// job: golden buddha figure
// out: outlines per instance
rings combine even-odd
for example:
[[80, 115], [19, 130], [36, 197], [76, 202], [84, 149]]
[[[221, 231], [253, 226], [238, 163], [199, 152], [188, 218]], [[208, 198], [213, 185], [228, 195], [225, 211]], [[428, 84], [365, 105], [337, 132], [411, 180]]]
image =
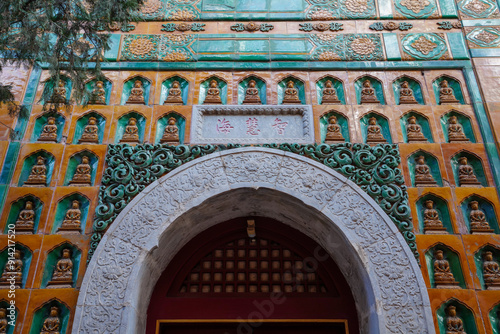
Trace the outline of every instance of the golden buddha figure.
[[168, 121], [168, 125], [165, 128], [162, 138], [160, 139], [160, 143], [178, 143], [179, 141], [179, 130], [176, 123], [176, 119], [174, 117], [170, 117]]
[[345, 140], [342, 134], [340, 125], [338, 123], [337, 125], [337, 120], [336, 116], [333, 115], [329, 117], [328, 121], [329, 123], [327, 127], [327, 132], [326, 137], [325, 139], [327, 143], [332, 142], [341, 142], [345, 141]]
[[0, 333], [2, 333], [2, 334], [7, 332], [8, 326], [9, 325], [6, 314], [6, 309], [4, 308], [0, 308]]
[[33, 204], [31, 201], [27, 201], [24, 209], [20, 211], [19, 215], [15, 224], [16, 234], [33, 234], [35, 217], [35, 212], [33, 209]]
[[68, 209], [66, 213], [63, 221], [61, 225], [58, 230], [58, 232], [72, 232], [81, 233], [81, 218], [82, 214], [80, 208], [80, 203], [77, 199], [72, 202], [72, 208]]
[[39, 156], [38, 155], [36, 164], [32, 167], [30, 174], [28, 178], [23, 185], [38, 186], [45, 186], [47, 181], [47, 168], [45, 165], [45, 159], [43, 156]]
[[90, 117], [86, 126], [84, 127], [83, 132], [80, 139], [78, 143], [81, 144], [98, 144], [99, 142], [99, 129], [97, 125], [97, 119], [94, 117]]
[[422, 127], [418, 124], [417, 125], [417, 120], [415, 116], [412, 116], [407, 119], [407, 122], [406, 129], [408, 141], [409, 143], [416, 142], [427, 142], [427, 138], [423, 135], [422, 131]]
[[381, 128], [377, 123], [377, 119], [374, 117], [369, 118], [369, 123], [367, 127], [367, 137], [366, 142], [369, 143], [385, 143], [386, 139], [384, 138], [382, 133]]
[[93, 90], [90, 97], [89, 104], [104, 105], [106, 104], [106, 92], [104, 88], [104, 84], [103, 81], [97, 81]]
[[51, 307], [50, 314], [44, 321], [40, 334], [60, 334], [61, 326], [61, 322], [59, 318], [59, 309], [56, 307]]
[[57, 142], [57, 136], [58, 136], [57, 132], [58, 130], [55, 117], [48, 117], [47, 122], [47, 123], [43, 128], [41, 133], [37, 141], [53, 142]]
[[259, 93], [259, 89], [257, 88], [257, 84], [255, 80], [250, 80], [247, 87], [244, 100], [242, 103], [243, 104], [259, 105], [262, 104]]
[[341, 104], [341, 102], [338, 97], [335, 89], [331, 80], [327, 80], [323, 89], [322, 90], [322, 99], [321, 104], [325, 105], [326, 104]]
[[418, 103], [414, 96], [413, 90], [409, 87], [409, 84], [406, 80], [401, 83], [399, 95], [399, 104], [418, 104]]
[[20, 289], [22, 284], [22, 274], [23, 266], [22, 255], [21, 251], [16, 249], [14, 253], [14, 258], [11, 262], [7, 261], [5, 265], [4, 270], [0, 279], [0, 289], [9, 289], [12, 283], [12, 278], [14, 278], [14, 284], [16, 288]]
[[218, 86], [218, 82], [214, 79], [213, 78], [210, 82], [209, 87], [207, 90], [206, 96], [204, 101], [203, 104], [222, 104], [222, 102], [220, 94], [220, 90]]
[[141, 80], [136, 80], [134, 83], [134, 87], [132, 88], [128, 99], [126, 103], [127, 104], [146, 104], [145, 102], [144, 95], [144, 91], [143, 84]]
[[431, 173], [431, 171], [429, 167], [425, 162], [425, 157], [423, 156], [419, 156], [415, 158], [415, 186], [437, 186], [437, 182], [434, 179]]
[[464, 133], [462, 125], [459, 123], [456, 116], [451, 116], [448, 120], [447, 133], [448, 131], [448, 140], [450, 143], [459, 142], [469, 142], [469, 140]]
[[455, 98], [453, 89], [449, 87], [448, 81], [447, 80], [443, 80], [439, 85], [440, 85], [439, 94], [439, 104], [456, 104], [460, 102]]
[[173, 81], [171, 87], [168, 92], [168, 95], [164, 103], [165, 104], [183, 104], [182, 93], [181, 87], [179, 81]]
[[483, 267], [483, 277], [485, 285], [487, 290], [500, 290], [500, 267], [498, 263], [493, 258], [493, 253], [490, 251], [486, 251], [484, 254], [484, 259], [482, 269]]
[[438, 211], [434, 207], [434, 202], [431, 200], [427, 200], [425, 203], [425, 209], [423, 214], [424, 224], [424, 234], [447, 234], [447, 231], [440, 219]]
[[300, 104], [302, 103], [299, 98], [299, 94], [297, 89], [296, 89], [293, 81], [289, 80], [287, 83], [287, 87], [284, 92], [284, 96], [282, 104]]
[[48, 284], [47, 288], [71, 288], [73, 283], [73, 263], [71, 257], [71, 253], [69, 249], [64, 249], [62, 252], [62, 257], [58, 260], [53, 272], [52, 279]]
[[451, 271], [449, 263], [445, 258], [442, 250], [436, 250], [434, 256], [435, 254], [434, 267], [434, 279], [436, 288], [459, 288], [459, 282], [455, 281], [453, 273]]
[[67, 92], [64, 81], [60, 80], [58, 84], [58, 87], [54, 87], [53, 89], [53, 93], [49, 101], [47, 102], [54, 103], [64, 103], [66, 102], [66, 98]]
[[361, 99], [360, 103], [363, 104], [378, 104], [381, 102], [377, 99], [376, 95], [376, 92], [374, 88], [372, 88], [371, 83], [368, 79], [363, 82], [363, 87], [361, 91]]
[[69, 183], [71, 185], [77, 185], [90, 186], [91, 184], [91, 167], [89, 163], [89, 157], [83, 155], [81, 163], [77, 165], [75, 172], [72, 179]]
[[139, 143], [139, 130], [137, 124], [137, 120], [134, 118], [130, 118], [126, 127], [123, 135], [120, 141], [120, 142], [135, 143]]
[[494, 231], [490, 226], [487, 220], [486, 221], [486, 216], [484, 212], [479, 207], [479, 203], [476, 201], [470, 201], [469, 205], [471, 209], [469, 216], [470, 220], [470, 225], [471, 233], [474, 234], [493, 233]]
[[457, 315], [455, 306], [449, 306], [446, 310], [447, 314], [446, 321], [446, 334], [467, 334], [464, 329], [463, 320], [459, 317]]
[[459, 159], [459, 165], [458, 169], [459, 185], [462, 186], [481, 186], [481, 184], [478, 180], [474, 172], [474, 170], [472, 166], [468, 164], [468, 160], [466, 157], [462, 157], [460, 158]]

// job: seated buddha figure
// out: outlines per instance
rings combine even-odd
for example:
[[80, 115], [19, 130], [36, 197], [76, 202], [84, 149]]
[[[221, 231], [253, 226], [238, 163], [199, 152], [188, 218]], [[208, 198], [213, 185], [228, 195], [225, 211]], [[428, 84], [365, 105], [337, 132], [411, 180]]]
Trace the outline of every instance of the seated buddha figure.
[[400, 91], [399, 103], [402, 104], [418, 104], [414, 96], [413, 90], [409, 87], [409, 83], [406, 81], [401, 82]]
[[493, 254], [491, 251], [487, 251], [484, 253], [483, 270], [483, 276], [485, 285], [488, 290], [500, 290], [500, 267], [498, 263], [493, 259]]
[[11, 284], [12, 278], [14, 278], [14, 284], [16, 288], [20, 289], [22, 284], [22, 273], [23, 267], [22, 254], [17, 248], [14, 252], [14, 260], [8, 261], [5, 265], [4, 270], [0, 279], [0, 289], [9, 289]]
[[25, 208], [21, 210], [15, 224], [16, 234], [32, 234], [34, 229], [35, 213], [33, 209], [33, 203], [30, 201], [26, 201]]
[[434, 279], [436, 288], [457, 288], [459, 284], [457, 281], [455, 281], [453, 273], [451, 271], [449, 263], [445, 258], [442, 250], [436, 250], [434, 256], [435, 254], [434, 267]]
[[78, 200], [74, 200], [70, 209], [68, 209], [66, 213], [63, 221], [61, 225], [58, 230], [58, 232], [75, 232], [80, 233], [81, 229], [81, 218], [82, 214], [80, 208], [80, 203]]
[[7, 333], [7, 328], [8, 330], [9, 323], [7, 319], [7, 310], [4, 308], [0, 308], [0, 333]]
[[456, 104], [460, 102], [455, 98], [453, 89], [451, 87], [450, 88], [447, 80], [443, 80], [439, 85], [440, 85], [439, 94], [439, 100], [440, 104]]
[[71, 185], [81, 185], [90, 186], [91, 184], [91, 167], [89, 163], [89, 157], [83, 155], [81, 163], [77, 165], [75, 172], [72, 179], [69, 183]]
[[218, 86], [218, 82], [214, 79], [213, 78], [210, 82], [209, 87], [207, 90], [206, 96], [204, 101], [203, 104], [222, 104], [222, 102], [220, 94], [220, 90]]
[[120, 141], [120, 142], [139, 143], [139, 130], [137, 124], [137, 120], [134, 118], [130, 118], [126, 127], [123, 135]]
[[168, 125], [165, 128], [162, 138], [160, 139], [160, 143], [178, 143], [179, 141], [179, 130], [176, 123], [176, 119], [174, 117], [170, 117], [168, 121]]
[[425, 209], [423, 214], [424, 224], [424, 234], [446, 234], [447, 231], [440, 219], [438, 211], [434, 207], [434, 202], [431, 200], [427, 200], [425, 203]]
[[61, 322], [59, 318], [59, 310], [58, 308], [54, 306], [55, 307], [51, 307], [50, 313], [49, 317], [48, 317], [44, 320], [40, 334], [60, 334], [61, 326]]
[[53, 142], [57, 142], [57, 138], [58, 134], [57, 135], [58, 130], [55, 117], [48, 117], [47, 122], [44, 126], [40, 135], [37, 141]]
[[329, 123], [327, 127], [327, 132], [326, 137], [325, 139], [327, 143], [330, 142], [342, 142], [345, 140], [342, 134], [340, 125], [338, 123], [337, 125], [337, 120], [336, 116], [333, 115], [329, 117], [328, 121]]
[[259, 90], [257, 87], [257, 84], [255, 80], [250, 80], [248, 83], [247, 89], [246, 89], [244, 101], [243, 100], [242, 104], [251, 104], [258, 105], [262, 104], [260, 97]]
[[128, 99], [126, 103], [127, 104], [145, 104], [143, 84], [141, 80], [136, 80], [134, 83], [134, 87], [132, 88]]
[[376, 104], [380, 103], [376, 96], [376, 92], [374, 88], [371, 86], [371, 82], [369, 80], [365, 80], [363, 83], [363, 87], [361, 91], [361, 99], [360, 103], [363, 104]]
[[294, 82], [290, 79], [287, 83], [287, 87], [284, 92], [284, 96], [282, 104], [300, 104], [302, 103], [300, 99], [299, 100], [299, 95], [298, 91], [295, 87]]
[[475, 234], [484, 233], [493, 233], [494, 231], [490, 226], [486, 218], [484, 211], [479, 208], [479, 203], [476, 201], [470, 201], [469, 205], [471, 209], [469, 216], [470, 222], [471, 233]]
[[58, 84], [58, 87], [54, 87], [52, 96], [48, 102], [55, 103], [65, 103], [66, 101], [66, 96], [67, 92], [64, 81], [60, 80]]
[[322, 97], [321, 104], [341, 104], [341, 102], [338, 97], [335, 89], [331, 80], [327, 80], [323, 89], [322, 90]]
[[98, 144], [99, 142], [99, 129], [97, 125], [97, 119], [94, 117], [89, 117], [87, 125], [84, 126], [83, 132], [79, 141], [79, 144]]
[[52, 279], [48, 284], [47, 288], [71, 288], [73, 283], [73, 263], [71, 257], [71, 253], [70, 249], [63, 249], [62, 256], [57, 262], [53, 272]]
[[377, 124], [377, 120], [375, 117], [371, 117], [368, 124], [367, 129], [367, 138], [366, 142], [369, 143], [382, 143], [386, 142], [386, 140], [383, 136], [381, 129], [381, 127]]
[[448, 131], [448, 138], [450, 143], [459, 142], [468, 142], [469, 140], [464, 133], [462, 125], [459, 123], [456, 116], [450, 116], [448, 120], [447, 133]]
[[467, 334], [464, 329], [464, 327], [463, 320], [459, 317], [457, 315], [455, 306], [449, 306], [446, 310], [447, 315], [446, 320], [446, 334]]
[[415, 158], [415, 186], [436, 186], [437, 184], [432, 175], [429, 167], [425, 162], [425, 157], [423, 156], [419, 156]]
[[478, 180], [474, 172], [474, 170], [472, 166], [468, 164], [468, 160], [466, 157], [462, 157], [460, 158], [459, 159], [459, 165], [458, 169], [459, 185], [462, 186], [480, 186], [481, 184]]
[[422, 128], [418, 123], [417, 125], [417, 120], [415, 116], [412, 116], [408, 118], [406, 128], [408, 141], [409, 143], [416, 142], [422, 142], [427, 141], [427, 139], [422, 132]]
[[173, 82], [168, 92], [168, 94], [164, 104], [183, 104], [182, 93], [181, 87], [179, 81], [173, 81]]
[[90, 97], [89, 104], [104, 105], [106, 104], [106, 92], [104, 88], [104, 84], [103, 81], [97, 81], [93, 90]]
[[45, 164], [45, 159], [43, 156], [39, 156], [38, 155], [36, 164], [32, 167], [30, 174], [28, 178], [25, 182], [24, 184], [26, 185], [41, 186], [45, 186], [47, 181], [47, 168]]

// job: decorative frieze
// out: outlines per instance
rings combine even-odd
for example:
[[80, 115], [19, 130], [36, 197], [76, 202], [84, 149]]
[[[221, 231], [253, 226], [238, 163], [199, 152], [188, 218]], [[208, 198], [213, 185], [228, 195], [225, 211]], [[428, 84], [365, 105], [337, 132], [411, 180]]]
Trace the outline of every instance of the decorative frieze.
[[391, 21], [389, 22], [376, 22], [368, 27], [372, 30], [381, 31], [385, 29], [391, 31], [396, 30], [405, 31], [409, 30], [414, 27], [411, 23], [403, 22], [398, 23]]
[[165, 23], [167, 24], [162, 24], [162, 26], [161, 31], [168, 32], [173, 32], [177, 31], [181, 32], [190, 31], [194, 32], [205, 31], [205, 24], [203, 23]]
[[259, 24], [254, 22], [250, 22], [246, 24], [242, 23], [238, 23], [231, 26], [231, 30], [239, 32], [247, 31], [250, 32], [260, 31], [261, 32], [269, 32], [269, 31], [274, 29], [274, 25], [267, 23], [263, 23]]
[[298, 25], [300, 26], [299, 30], [307, 32], [314, 31], [312, 30], [324, 32], [325, 31], [339, 31], [344, 30], [343, 25], [342, 23], [333, 22], [331, 23], [327, 23], [321, 22], [323, 23], [312, 24], [314, 23], [302, 23]]

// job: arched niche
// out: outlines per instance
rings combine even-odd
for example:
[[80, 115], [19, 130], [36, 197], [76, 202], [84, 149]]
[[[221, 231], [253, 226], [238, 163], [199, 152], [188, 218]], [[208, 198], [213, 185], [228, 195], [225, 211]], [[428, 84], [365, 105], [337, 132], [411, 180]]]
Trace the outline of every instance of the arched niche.
[[54, 222], [53, 223], [51, 231], [51, 234], [56, 234], [61, 226], [63, 221], [65, 220], [66, 213], [68, 209], [72, 208], [72, 204], [75, 200], [79, 202], [79, 208], [81, 212], [81, 225], [80, 232], [84, 235], [90, 204], [89, 199], [85, 196], [79, 193], [74, 193], [63, 198], [57, 203]]
[[498, 303], [491, 309], [488, 315], [493, 330], [493, 334], [500, 334], [500, 303]]
[[[106, 118], [95, 110], [92, 110], [87, 113], [83, 115], [77, 120], [75, 128], [75, 133], [73, 139], [73, 144], [77, 144], [81, 143], [81, 139], [84, 132], [85, 128], [88, 124], [91, 117], [94, 117], [96, 120], [96, 125], [98, 128], [98, 144], [102, 143], [104, 135], [106, 123]], [[87, 145], [91, 143], [85, 143]]]
[[180, 87], [182, 94], [182, 104], [185, 105], [188, 103], [189, 86], [189, 82], [185, 79], [182, 77], [178, 76], [174, 76], [169, 78], [162, 82], [161, 89], [160, 100], [160, 104], [170, 104], [166, 102], [166, 100], [169, 92], [172, 87], [173, 82], [177, 81], [180, 85]]
[[370, 82], [371, 86], [375, 91], [375, 94], [381, 105], [386, 105], [385, 101], [382, 82], [378, 79], [374, 77], [370, 76], [364, 76], [359, 78], [354, 82], [354, 86], [355, 90], [357, 104], [360, 105], [361, 103], [361, 92], [363, 88], [363, 83], [367, 80]]
[[361, 131], [363, 138], [363, 142], [366, 143], [367, 141], [367, 132], [370, 118], [374, 117], [377, 121], [377, 124], [380, 126], [382, 135], [388, 144], [392, 144], [392, 138], [390, 130], [389, 120], [384, 116], [373, 111], [364, 115], [360, 120]]
[[449, 143], [450, 141], [448, 134], [448, 124], [450, 117], [454, 116], [457, 118], [457, 122], [461, 125], [464, 133], [470, 142], [475, 143], [476, 141], [470, 118], [466, 115], [460, 112], [455, 110], [451, 110], [443, 115], [440, 120], [446, 142]]
[[463, 289], [467, 289], [463, 273], [463, 271], [461, 266], [459, 254], [455, 251], [449, 247], [441, 243], [438, 243], [427, 250], [425, 254], [426, 262], [427, 267], [432, 288], [436, 288], [436, 284], [434, 278], [434, 269], [435, 251], [439, 250], [443, 251], [444, 259], [448, 261], [450, 266], [450, 270], [453, 274], [455, 281], [459, 282], [459, 287]]
[[[32, 252], [29, 248], [18, 242], [16, 242], [15, 249], [21, 251], [21, 260], [23, 260], [21, 290], [25, 287], [29, 272], [31, 261], [33, 256]], [[2, 270], [2, 275], [8, 260], [10, 256], [9, 257], [8, 246], [1, 251], [0, 256], [0, 270]]]
[[135, 76], [131, 78], [124, 82], [123, 87], [121, 99], [121, 103], [119, 104], [123, 105], [127, 104], [127, 102], [130, 96], [131, 91], [134, 86], [135, 82], [138, 80], [142, 83], [144, 102], [145, 105], [148, 105], [149, 101], [150, 92], [151, 88], [151, 84], [150, 80], [146, 79], [145, 77], [139, 76]]
[[431, 193], [428, 193], [421, 197], [417, 200], [416, 205], [419, 227], [420, 232], [424, 234], [424, 212], [426, 208], [425, 203], [429, 200], [433, 201], [434, 205], [434, 209], [438, 211], [439, 218], [442, 222], [444, 227], [446, 228], [446, 233], [453, 234], [454, 232], [450, 214], [448, 202], [446, 200]]
[[477, 251], [474, 255], [474, 260], [476, 268], [476, 273], [481, 282], [482, 289], [487, 291], [487, 287], [485, 284], [483, 272], [483, 265], [485, 257], [485, 252], [491, 252], [495, 262], [500, 263], [500, 250], [498, 246], [494, 246], [490, 244], [486, 244]]
[[424, 105], [425, 103], [420, 83], [416, 80], [407, 76], [403, 76], [393, 81], [392, 85], [394, 93], [395, 100], [397, 105], [401, 105], [400, 98], [401, 84], [406, 81], [409, 87], [413, 92], [414, 99], [418, 102], [414, 103]]
[[28, 179], [28, 178], [31, 173], [32, 167], [37, 164], [37, 158], [40, 156], [44, 158], [44, 163], [46, 167], [46, 186], [50, 185], [53, 172], [55, 164], [55, 157], [50, 153], [44, 150], [40, 150], [33, 153], [27, 157], [25, 159], [23, 163], [21, 173], [19, 179], [18, 185], [23, 186]]
[[98, 165], [98, 157], [92, 152], [88, 150], [83, 150], [71, 156], [67, 164], [67, 168], [64, 181], [64, 186], [73, 185], [75, 184], [70, 184], [77, 169], [78, 165], [82, 163], [82, 158], [85, 156], [89, 158], [89, 164], [91, 168], [91, 184], [89, 185], [94, 185], [96, 173]]
[[81, 101], [85, 104], [103, 104], [101, 103], [95, 103], [95, 98], [93, 98], [93, 93], [98, 81], [101, 81], [103, 84], [103, 88], [105, 91], [105, 105], [109, 105], [112, 91], [112, 82], [106, 78], [98, 79], [97, 78], [87, 82], [85, 85], [88, 94], [89, 94], [87, 98], [83, 101]]
[[443, 185], [438, 159], [433, 155], [429, 153], [422, 150], [418, 150], [410, 155], [407, 159], [409, 171], [410, 176], [413, 188], [417, 186], [415, 179], [415, 172], [416, 160], [419, 156], [423, 156], [425, 159], [425, 163], [430, 169], [430, 173], [436, 182], [438, 187], [442, 187]]
[[474, 201], [478, 202], [479, 209], [485, 213], [486, 219], [490, 226], [490, 228], [494, 230], [494, 233], [499, 234], [500, 232], [498, 221], [495, 210], [494, 206], [491, 202], [480, 196], [476, 195], [472, 195], [463, 200], [460, 205], [463, 214], [464, 220], [467, 226], [469, 231], [471, 230], [471, 223], [470, 214], [471, 210], [470, 203]]
[[60, 334], [69, 334], [68, 325], [70, 317], [71, 312], [69, 307], [64, 303], [56, 299], [52, 299], [44, 304], [36, 310], [33, 316], [32, 324], [30, 329], [29, 334], [40, 334], [43, 327], [44, 322], [50, 315], [52, 307], [57, 307], [60, 323]]
[[459, 159], [463, 157], [467, 157], [467, 164], [472, 166], [475, 175], [481, 186], [486, 187], [488, 186], [488, 182], [486, 176], [481, 159], [474, 154], [466, 151], [460, 151], [451, 158], [451, 163], [455, 180], [455, 183], [458, 187], [460, 185], [459, 176], [459, 168], [460, 164]]
[[30, 142], [34, 142], [38, 141], [45, 125], [47, 125], [49, 117], [53, 117], [55, 120], [55, 124], [57, 127], [57, 138], [56, 142], [61, 142], [63, 132], [66, 119], [62, 114], [55, 112], [47, 112], [38, 117], [35, 121], [31, 138]]
[[11, 204], [9, 214], [6, 225], [4, 228], [4, 234], [7, 234], [9, 229], [15, 228], [15, 224], [18, 219], [20, 212], [25, 209], [26, 205], [28, 201], [32, 203], [32, 209], [35, 213], [34, 220], [34, 224], [33, 235], [37, 232], [41, 215], [42, 214], [43, 204], [39, 198], [31, 194], [18, 199]]
[[447, 310], [449, 306], [454, 306], [456, 309], [457, 316], [461, 318], [463, 322], [465, 332], [468, 334], [478, 334], [476, 323], [473, 311], [467, 306], [456, 299], [452, 298], [441, 305], [437, 311], [438, 324], [440, 333], [446, 333], [447, 331], [446, 321], [447, 317]]
[[[64, 249], [70, 249], [70, 257], [73, 263], [72, 274], [72, 281], [73, 279], [72, 287], [76, 287], [75, 286], [78, 276], [79, 267], [81, 258], [81, 251], [75, 246], [68, 242], [63, 242], [65, 243], [59, 245], [48, 251], [47, 257], [44, 266], [44, 270], [41, 284], [41, 288], [43, 289], [47, 288], [48, 284], [52, 279], [53, 274], [58, 261], [58, 260], [62, 258], [62, 254]], [[56, 287], [55, 285], [50, 287]]]
[[210, 87], [210, 82], [214, 79], [217, 83], [217, 87], [219, 88], [220, 96], [223, 105], [227, 104], [228, 98], [227, 92], [228, 90], [228, 85], [226, 81], [216, 76], [211, 76], [213, 77], [208, 78], [205, 80], [200, 84], [199, 93], [199, 104], [203, 104], [207, 95], [207, 92]]
[[144, 140], [144, 135], [146, 124], [146, 118], [141, 114], [135, 111], [131, 111], [123, 115], [118, 119], [116, 127], [115, 140], [115, 144], [119, 144], [125, 132], [126, 126], [128, 125], [130, 118], [135, 118], [137, 122], [136, 124], [138, 128], [139, 141], [141, 144]]
[[246, 92], [248, 87], [248, 83], [253, 79], [256, 83], [256, 87], [259, 91], [259, 95], [261, 103], [264, 105], [268, 104], [267, 103], [267, 86], [265, 81], [258, 77], [253, 75], [248, 77], [247, 77], [242, 80], [238, 83], [238, 103], [239, 105], [243, 104], [244, 100], [245, 100]]
[[400, 121], [404, 142], [407, 143], [411, 142], [413, 143], [417, 141], [409, 141], [407, 131], [408, 120], [411, 116], [416, 118], [416, 123], [421, 126], [422, 133], [429, 143], [434, 143], [431, 128], [429, 124], [429, 121], [427, 117], [415, 111], [411, 111], [401, 116]]
[[[50, 101], [54, 91], [54, 89], [56, 85], [56, 79], [54, 78], [50, 78], [44, 82], [44, 89], [41, 98], [39, 102], [43, 104]], [[59, 79], [59, 80], [63, 82], [66, 89], [66, 101], [69, 101], [71, 96], [72, 87], [72, 83], [71, 79], [63, 75], [61, 75]]]
[[[5, 330], [4, 334], [13, 334], [17, 324], [17, 319], [19, 312], [18, 308], [14, 305], [10, 304], [11, 303], [7, 300], [4, 299], [0, 300], [0, 308], [1, 308], [5, 309], [6, 314], [8, 323]], [[14, 323], [12, 326], [12, 322]]]
[[347, 117], [341, 113], [334, 110], [331, 110], [320, 117], [320, 126], [321, 142], [325, 144], [327, 132], [327, 128], [329, 124], [329, 120], [331, 116], [335, 116], [337, 120], [337, 124], [341, 127], [341, 132], [345, 142], [350, 142], [349, 125], [349, 121]]
[[278, 93], [278, 104], [283, 104], [284, 97], [285, 95], [285, 91], [287, 87], [287, 83], [291, 80], [294, 84], [294, 88], [297, 89], [299, 99], [301, 102], [301, 104], [306, 104], [306, 101], [305, 86], [303, 81], [293, 76], [289, 76], [279, 82], [278, 85], [277, 89]]
[[443, 75], [434, 80], [432, 84], [433, 90], [436, 98], [437, 104], [444, 104], [440, 100], [440, 85], [443, 80], [445, 80], [448, 82], [448, 86], [452, 89], [455, 97], [459, 102], [459, 104], [465, 104], [464, 96], [461, 85], [459, 81], [451, 77]]
[[185, 118], [181, 115], [177, 113], [172, 111], [159, 118], [157, 122], [157, 127], [155, 139], [155, 144], [159, 144], [169, 120], [171, 117], [175, 118], [177, 127], [179, 131], [179, 143], [182, 144], [184, 143], [185, 131], [186, 122]]
[[325, 84], [327, 81], [331, 81], [332, 85], [335, 90], [337, 94], [337, 96], [341, 104], [345, 105], [346, 104], [345, 97], [345, 93], [343, 85], [343, 82], [339, 79], [335, 78], [331, 76], [325, 76], [316, 82], [316, 91], [318, 104], [324, 104], [323, 101], [323, 89], [325, 88]]

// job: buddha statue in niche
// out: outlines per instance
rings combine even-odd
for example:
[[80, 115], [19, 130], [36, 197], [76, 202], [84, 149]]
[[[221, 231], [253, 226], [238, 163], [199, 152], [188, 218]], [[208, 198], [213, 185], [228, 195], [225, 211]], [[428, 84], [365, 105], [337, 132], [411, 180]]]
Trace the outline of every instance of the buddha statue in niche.
[[481, 184], [478, 180], [474, 172], [474, 170], [472, 166], [468, 164], [468, 159], [465, 157], [460, 157], [459, 160], [458, 174], [459, 180], [459, 185], [462, 186], [481, 186]]
[[498, 263], [493, 258], [493, 253], [490, 251], [486, 251], [483, 255], [484, 260], [482, 268], [483, 270], [483, 277], [485, 285], [487, 290], [500, 290], [500, 267]]
[[325, 139], [327, 143], [332, 142], [341, 142], [345, 141], [345, 140], [342, 134], [340, 125], [338, 123], [337, 125], [337, 120], [336, 116], [333, 115], [329, 117], [328, 121], [329, 123], [327, 127], [327, 132], [326, 137]]
[[325, 105], [326, 104], [341, 104], [341, 102], [338, 97], [335, 89], [331, 80], [327, 80], [323, 89], [322, 90], [322, 97], [321, 104]]
[[35, 217], [35, 212], [33, 209], [33, 203], [30, 201], [26, 201], [25, 208], [22, 210], [20, 212], [15, 225], [16, 234], [33, 234]]
[[165, 104], [183, 104], [182, 95], [181, 85], [180, 85], [179, 81], [173, 81], [171, 87], [168, 92], [168, 95], [164, 103]]
[[426, 200], [425, 203], [425, 209], [423, 214], [424, 224], [424, 234], [446, 234], [448, 233], [441, 220], [440, 219], [438, 211], [434, 207], [434, 202], [431, 200]]
[[258, 105], [262, 104], [260, 97], [259, 90], [257, 87], [257, 84], [255, 80], [250, 80], [246, 89], [244, 101], [241, 103], [244, 104]]
[[126, 103], [127, 104], [146, 104], [145, 102], [144, 95], [144, 91], [143, 84], [141, 80], [136, 80], [132, 89], [131, 90], [129, 97]]
[[89, 117], [87, 125], [84, 126], [83, 132], [79, 141], [79, 144], [98, 144], [99, 142], [99, 133], [98, 135], [99, 129], [97, 123], [97, 119], [94, 117]]
[[59, 318], [59, 309], [56, 307], [51, 307], [50, 314], [44, 321], [40, 334], [60, 334], [61, 326], [61, 322]]
[[294, 82], [290, 79], [287, 83], [287, 87], [284, 92], [284, 96], [282, 104], [300, 104], [302, 103], [300, 99], [299, 98], [299, 93], [295, 86]]
[[6, 309], [4, 308], [0, 308], [0, 333], [6, 333], [8, 328], [8, 321], [6, 315]]
[[48, 117], [47, 122], [44, 126], [40, 135], [38, 139], [38, 141], [51, 142], [57, 142], [58, 130], [55, 117]]
[[459, 283], [455, 279], [453, 274], [451, 271], [449, 263], [445, 258], [442, 250], [436, 250], [434, 256], [435, 254], [434, 267], [434, 279], [436, 288], [459, 288]]
[[160, 139], [160, 143], [178, 143], [179, 141], [179, 130], [176, 123], [177, 123], [176, 119], [174, 117], [170, 117], [167, 125], [165, 128], [162, 138]]
[[105, 105], [106, 103], [106, 92], [105, 90], [103, 81], [97, 81], [93, 90], [90, 97], [89, 104], [101, 105]]
[[83, 155], [81, 163], [77, 165], [75, 172], [72, 179], [69, 183], [71, 185], [77, 185], [90, 186], [91, 184], [91, 167], [89, 163], [89, 157]]
[[429, 167], [425, 162], [425, 157], [423, 156], [419, 156], [415, 158], [415, 186], [437, 186], [437, 182], [434, 179], [431, 173], [431, 171]]
[[439, 85], [440, 86], [439, 93], [439, 104], [456, 104], [460, 102], [455, 98], [453, 89], [451, 87], [450, 88], [447, 80], [443, 80]]
[[368, 124], [367, 129], [367, 138], [366, 142], [369, 143], [385, 143], [386, 139], [384, 138], [382, 133], [381, 128], [377, 123], [377, 119], [375, 117], [371, 117]]
[[450, 143], [459, 142], [469, 142], [469, 140], [464, 133], [462, 125], [458, 122], [458, 120], [456, 116], [451, 116], [448, 120], [447, 130], [448, 134], [448, 140]]
[[380, 102], [377, 98], [375, 89], [371, 86], [371, 82], [367, 78], [363, 83], [361, 91], [361, 98], [360, 103], [363, 104], [379, 104]]
[[137, 121], [134, 117], [130, 118], [126, 127], [123, 135], [120, 141], [120, 142], [131, 143], [139, 143], [139, 130], [137, 125]]
[[464, 327], [463, 320], [459, 317], [457, 315], [455, 306], [449, 306], [446, 310], [447, 315], [446, 320], [446, 334], [467, 334], [464, 329]]
[[47, 288], [71, 288], [73, 283], [73, 263], [71, 257], [71, 253], [70, 249], [63, 249], [62, 253], [62, 257], [58, 260], [53, 272], [52, 279], [48, 284]]
[[53, 89], [53, 93], [49, 101], [47, 102], [54, 103], [65, 103], [66, 101], [66, 96], [67, 92], [64, 81], [60, 80], [58, 84], [58, 87], [54, 87]]
[[403, 81], [400, 86], [399, 99], [399, 104], [418, 104], [417, 100], [415, 99], [413, 90], [409, 87], [409, 83], [407, 81]]
[[81, 219], [82, 213], [80, 209], [80, 203], [78, 200], [74, 200], [70, 209], [68, 209], [66, 213], [63, 221], [60, 228], [59, 226], [58, 232], [73, 232], [80, 233], [81, 229]]
[[490, 226], [486, 219], [486, 215], [479, 207], [479, 203], [476, 201], [470, 201], [469, 205], [471, 209], [469, 216], [470, 220], [470, 228], [472, 234], [493, 233], [494, 231]]
[[14, 278], [14, 284], [16, 288], [20, 289], [22, 284], [22, 274], [23, 266], [22, 255], [21, 251], [16, 249], [14, 253], [14, 260], [11, 262], [7, 261], [5, 265], [4, 270], [0, 279], [0, 289], [10, 289], [11, 284], [12, 282], [12, 278]]
[[416, 142], [427, 142], [427, 139], [422, 132], [422, 128], [418, 123], [417, 125], [417, 120], [415, 116], [412, 116], [407, 119], [407, 122], [406, 129], [408, 141], [409, 143]]
[[209, 87], [207, 90], [206, 96], [204, 101], [203, 104], [222, 104], [222, 102], [220, 94], [220, 90], [218, 86], [218, 82], [214, 79], [213, 78], [210, 82]]
[[39, 156], [38, 155], [36, 164], [32, 167], [30, 174], [28, 178], [25, 182], [24, 184], [26, 185], [35, 186], [45, 186], [47, 181], [47, 168], [45, 164], [45, 159], [43, 156]]

